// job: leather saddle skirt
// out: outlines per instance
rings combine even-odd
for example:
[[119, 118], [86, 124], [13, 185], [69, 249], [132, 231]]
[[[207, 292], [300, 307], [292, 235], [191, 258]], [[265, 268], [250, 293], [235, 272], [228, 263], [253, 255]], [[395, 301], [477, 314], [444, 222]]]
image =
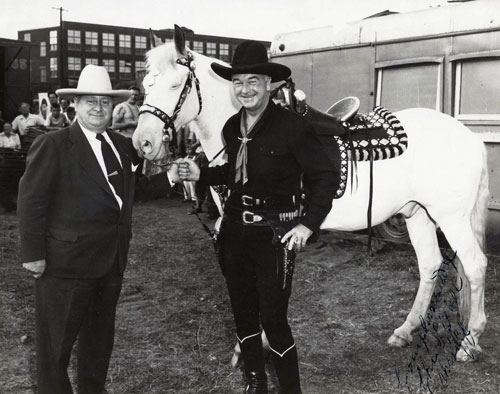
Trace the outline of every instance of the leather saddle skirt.
[[369, 161], [371, 156], [374, 160], [386, 160], [398, 157], [406, 151], [408, 144], [408, 137], [401, 124], [394, 114], [382, 107], [376, 107], [367, 114], [357, 114], [343, 123], [337, 118], [308, 106], [304, 115], [313, 125], [318, 138], [324, 146], [335, 167], [340, 168], [341, 182], [335, 198], [340, 198], [344, 193], [346, 188], [350, 162], [353, 173], [357, 161]]

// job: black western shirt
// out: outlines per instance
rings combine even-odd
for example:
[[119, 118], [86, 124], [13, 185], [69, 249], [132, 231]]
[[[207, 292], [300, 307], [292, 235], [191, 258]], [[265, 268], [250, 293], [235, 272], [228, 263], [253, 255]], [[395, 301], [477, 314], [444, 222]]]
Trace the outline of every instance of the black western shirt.
[[270, 100], [264, 112], [247, 137], [251, 139], [247, 144], [247, 165], [248, 181], [243, 185], [241, 180], [235, 184], [236, 160], [241, 141], [240, 125], [243, 108], [226, 122], [223, 133], [227, 148], [228, 162], [221, 166], [205, 168], [201, 170], [200, 181], [212, 185], [227, 184], [231, 191], [259, 198], [299, 195], [301, 178], [307, 191], [307, 205], [300, 222], [314, 232], [318, 232], [320, 225], [332, 207], [332, 201], [339, 186], [339, 169], [334, 167], [316, 136], [312, 127], [304, 118], [277, 105]]

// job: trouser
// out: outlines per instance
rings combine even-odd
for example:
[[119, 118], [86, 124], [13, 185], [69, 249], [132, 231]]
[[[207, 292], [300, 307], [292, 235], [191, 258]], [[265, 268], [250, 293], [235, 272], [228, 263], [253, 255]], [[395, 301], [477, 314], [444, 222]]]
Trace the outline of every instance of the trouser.
[[277, 272], [276, 250], [272, 243], [273, 233], [271, 227], [248, 226], [232, 221], [225, 221], [224, 226], [223, 249], [223, 265], [234, 317], [238, 338], [242, 352], [246, 372], [264, 372], [264, 361], [260, 334], [262, 326], [266, 333], [273, 355], [273, 359], [280, 384], [283, 393], [300, 393], [300, 386], [297, 355], [294, 341], [287, 318], [288, 303], [291, 291], [291, 286], [286, 287], [283, 291]]
[[104, 388], [114, 341], [115, 317], [116, 306], [122, 286], [123, 276], [119, 274], [118, 264], [115, 264], [111, 272], [104, 277], [96, 279], [74, 279], [60, 278], [44, 275], [35, 281], [36, 305], [36, 343], [38, 394], [73, 394], [67, 370], [73, 346], [78, 336], [77, 363], [78, 394], [100, 394], [106, 392]]

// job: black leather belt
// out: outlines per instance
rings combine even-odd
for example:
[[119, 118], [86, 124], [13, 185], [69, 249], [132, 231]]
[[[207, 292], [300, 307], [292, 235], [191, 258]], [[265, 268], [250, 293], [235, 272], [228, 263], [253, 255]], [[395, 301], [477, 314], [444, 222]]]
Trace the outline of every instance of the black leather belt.
[[239, 209], [226, 205], [224, 211], [225, 218], [243, 223], [244, 225], [265, 226], [273, 226], [280, 223], [298, 222], [299, 216], [299, 210], [292, 207], [289, 209], [285, 209], [282, 211], [252, 211]]
[[267, 209], [278, 210], [284, 207], [295, 207], [297, 200], [295, 196], [269, 196], [265, 197], [248, 195], [238, 192], [231, 192], [229, 197], [227, 203], [233, 207], [237, 208], [248, 209], [254, 208], [259, 209]]

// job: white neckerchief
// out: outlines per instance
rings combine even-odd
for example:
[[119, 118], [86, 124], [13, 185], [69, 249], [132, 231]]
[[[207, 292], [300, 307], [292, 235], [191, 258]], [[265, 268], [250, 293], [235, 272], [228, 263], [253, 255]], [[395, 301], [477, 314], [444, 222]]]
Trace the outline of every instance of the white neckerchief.
[[[104, 160], [101, 149], [101, 143], [96, 137], [97, 133], [89, 130], [84, 127], [78, 122], [93, 151], [96, 158], [100, 166], [104, 176], [112, 191], [121, 209], [123, 205], [123, 201], [121, 199], [117, 194], [113, 186], [108, 179], [107, 172]], [[112, 150], [123, 168], [121, 161], [120, 156], [113, 143], [106, 131], [105, 130], [102, 134], [107, 142], [111, 146]]]

